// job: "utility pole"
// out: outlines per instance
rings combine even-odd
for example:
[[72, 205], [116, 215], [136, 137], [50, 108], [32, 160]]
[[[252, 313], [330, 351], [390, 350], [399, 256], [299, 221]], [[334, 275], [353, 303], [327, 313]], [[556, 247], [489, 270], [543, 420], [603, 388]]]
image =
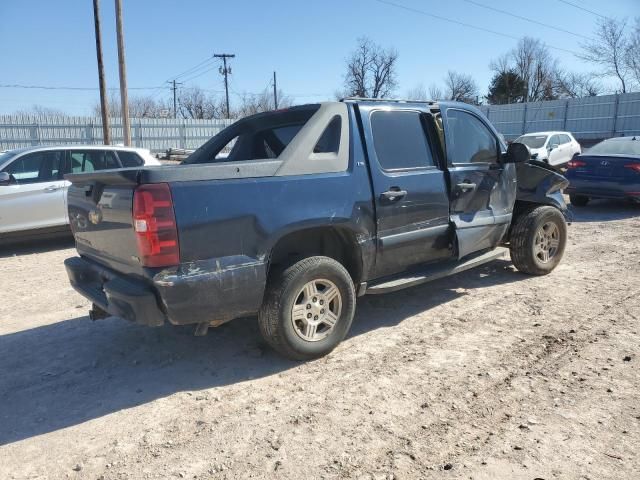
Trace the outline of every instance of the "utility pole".
[[116, 25], [119, 67], [120, 90], [121, 102], [121, 112], [123, 132], [124, 142], [125, 146], [131, 146], [131, 137], [129, 116], [126, 72], [125, 53], [124, 38], [122, 22], [122, 7], [121, 0], [115, 0]]
[[222, 58], [223, 62], [223, 66], [219, 70], [220, 73], [224, 75], [225, 90], [226, 96], [226, 119], [230, 118], [229, 96], [228, 87], [228, 74], [231, 74], [231, 68], [227, 66], [227, 58], [235, 58], [235, 54], [229, 54], [224, 53], [220, 54], [214, 54], [213, 56], [216, 58]]
[[182, 82], [178, 82], [177, 83], [175, 79], [170, 82], [172, 85], [171, 89], [173, 92], [173, 108], [174, 112], [173, 119], [177, 118], [177, 99], [176, 95], [177, 89], [177, 85], [182, 85], [183, 83]]
[[273, 75], [273, 87], [274, 105], [276, 111], [278, 108], [277, 88], [276, 72], [274, 70]]
[[95, 37], [96, 49], [98, 68], [99, 81], [100, 99], [103, 136], [103, 142], [106, 146], [110, 144], [109, 116], [108, 101], [106, 93], [106, 85], [102, 53], [101, 38], [101, 32], [99, 8], [99, 0], [93, 0], [94, 17]]

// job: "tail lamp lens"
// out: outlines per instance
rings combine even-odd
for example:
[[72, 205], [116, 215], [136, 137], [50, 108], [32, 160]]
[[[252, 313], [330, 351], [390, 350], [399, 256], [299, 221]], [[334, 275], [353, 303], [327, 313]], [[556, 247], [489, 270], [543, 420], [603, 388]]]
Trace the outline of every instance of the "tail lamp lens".
[[569, 161], [567, 165], [569, 169], [570, 168], [577, 168], [581, 167], [586, 166], [586, 162], [579, 160], [574, 160], [576, 159]]
[[633, 163], [631, 164], [627, 164], [623, 166], [626, 168], [628, 168], [637, 172], [640, 173], [640, 163]]
[[179, 242], [171, 193], [169, 185], [165, 183], [141, 185], [135, 190], [133, 200], [133, 223], [141, 264], [148, 267], [162, 267], [180, 264], [179, 251]]

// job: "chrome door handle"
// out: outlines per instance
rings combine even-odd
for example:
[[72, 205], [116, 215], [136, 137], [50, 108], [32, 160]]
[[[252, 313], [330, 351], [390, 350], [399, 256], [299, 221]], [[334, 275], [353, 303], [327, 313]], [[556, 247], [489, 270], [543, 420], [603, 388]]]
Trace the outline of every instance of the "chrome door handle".
[[459, 183], [456, 185], [458, 188], [460, 190], [464, 192], [468, 190], [472, 190], [476, 189], [477, 186], [476, 183], [472, 183], [464, 182], [463, 183]]
[[408, 193], [406, 190], [394, 189], [393, 188], [388, 191], [384, 192], [380, 194], [381, 199], [387, 200], [390, 201], [395, 201], [400, 199], [407, 195]]
[[46, 192], [54, 192], [60, 190], [61, 188], [60, 186], [52, 185], [45, 187], [44, 190]]

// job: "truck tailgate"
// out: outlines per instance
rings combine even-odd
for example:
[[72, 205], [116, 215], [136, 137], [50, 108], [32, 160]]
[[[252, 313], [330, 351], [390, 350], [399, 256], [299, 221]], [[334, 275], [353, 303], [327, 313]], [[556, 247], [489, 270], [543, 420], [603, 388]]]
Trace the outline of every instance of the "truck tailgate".
[[133, 194], [137, 185], [138, 172], [135, 168], [131, 170], [104, 171], [87, 174], [69, 175], [66, 178], [73, 183], [68, 190], [68, 208], [70, 225], [74, 235], [78, 252], [108, 267], [121, 272], [142, 275], [143, 270], [137, 256], [137, 243], [133, 227], [132, 212]]

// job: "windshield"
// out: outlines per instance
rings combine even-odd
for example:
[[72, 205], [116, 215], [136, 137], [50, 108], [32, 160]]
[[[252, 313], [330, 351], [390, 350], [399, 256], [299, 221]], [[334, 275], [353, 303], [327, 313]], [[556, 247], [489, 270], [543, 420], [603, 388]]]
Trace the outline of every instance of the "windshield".
[[541, 148], [545, 143], [548, 137], [545, 135], [525, 135], [527, 136], [522, 136], [515, 140], [516, 143], [521, 143], [525, 145], [530, 148]]
[[597, 144], [588, 150], [588, 154], [617, 155], [640, 155], [640, 140], [626, 139], [622, 140], [617, 139], [613, 140], [606, 140]]
[[0, 152], [0, 165], [4, 164], [4, 163], [12, 158], [17, 155], [17, 152], [11, 151], [6, 151], [4, 152]]

